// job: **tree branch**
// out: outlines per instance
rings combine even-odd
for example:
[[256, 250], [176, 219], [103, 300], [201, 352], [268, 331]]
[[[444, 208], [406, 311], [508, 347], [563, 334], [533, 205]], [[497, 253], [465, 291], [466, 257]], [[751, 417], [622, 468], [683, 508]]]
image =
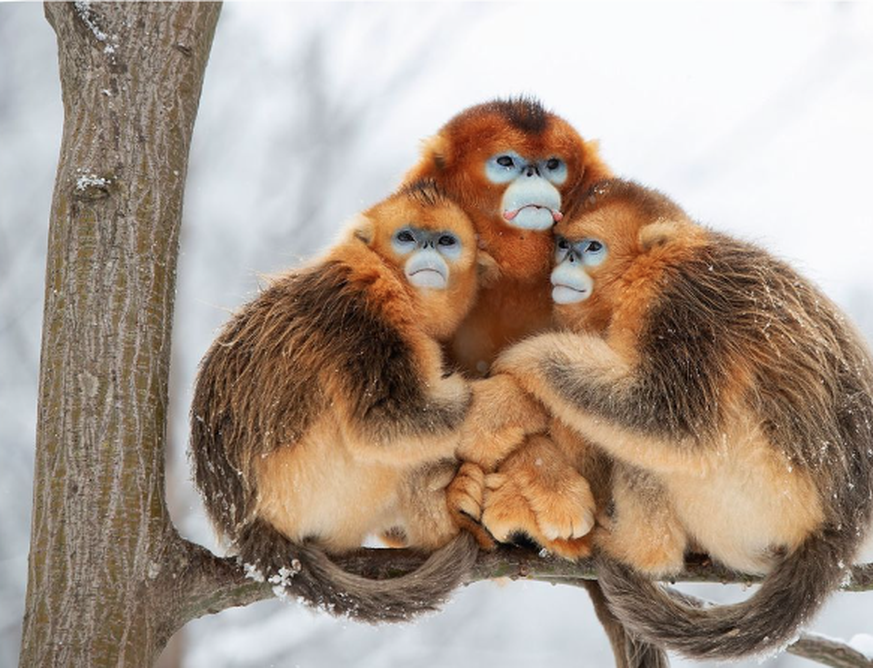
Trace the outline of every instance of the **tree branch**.
[[[597, 576], [592, 560], [586, 559], [574, 562], [550, 555], [543, 555], [533, 550], [514, 547], [502, 547], [495, 551], [481, 554], [467, 583], [502, 577], [549, 582], [571, 582], [581, 580], [594, 580]], [[378, 579], [409, 573], [422, 561], [422, 557], [409, 550], [361, 549], [335, 559], [347, 570]], [[686, 563], [686, 569], [670, 582], [696, 583], [701, 582], [751, 585], [761, 581], [762, 577], [732, 571], [714, 563], [705, 557], [694, 555]], [[857, 592], [873, 590], [873, 564], [854, 565], [841, 590]]]
[[[247, 579], [243, 566], [234, 558], [217, 556], [199, 546], [187, 542], [188, 557], [183, 571], [194, 580], [188, 590], [190, 595], [177, 621], [178, 627], [193, 619], [231, 607], [244, 605], [274, 597], [271, 585]], [[598, 575], [591, 559], [576, 562], [518, 547], [502, 547], [493, 552], [482, 552], [467, 580], [467, 584], [497, 578], [521, 579], [576, 586], [587, 580], [595, 580]], [[411, 550], [401, 549], [361, 549], [336, 558], [336, 562], [349, 571], [374, 579], [386, 579], [406, 574], [416, 569], [424, 560], [424, 556]], [[786, 651], [835, 668], [873, 668], [873, 661], [845, 643], [813, 634], [803, 634]], [[685, 570], [670, 582], [698, 583], [702, 582], [752, 585], [763, 578], [729, 570], [713, 563], [705, 557], [697, 556], [688, 560]], [[873, 591], [873, 563], [854, 566], [841, 588], [845, 592]]]
[[868, 668], [873, 667], [873, 661], [863, 654], [845, 643], [813, 633], [802, 634], [800, 638], [785, 650], [788, 652], [834, 668]]

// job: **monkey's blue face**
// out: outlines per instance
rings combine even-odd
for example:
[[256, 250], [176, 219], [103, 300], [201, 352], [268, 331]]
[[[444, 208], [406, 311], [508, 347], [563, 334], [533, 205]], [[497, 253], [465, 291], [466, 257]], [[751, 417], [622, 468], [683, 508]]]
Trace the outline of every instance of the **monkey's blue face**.
[[404, 259], [404, 273], [411, 284], [419, 288], [441, 290], [447, 287], [450, 275], [449, 263], [460, 258], [463, 244], [457, 235], [449, 231], [431, 231], [408, 225], [395, 232], [392, 238], [392, 247], [397, 254]]
[[501, 203], [502, 216], [509, 225], [523, 229], [543, 231], [549, 229], [563, 217], [561, 211], [561, 195], [557, 187], [564, 183], [568, 176], [567, 164], [561, 159], [553, 156], [542, 159], [528, 159], [513, 151], [505, 151], [492, 156], [485, 162], [485, 174], [489, 181], [498, 185], [506, 184]]
[[593, 280], [586, 271], [586, 267], [595, 267], [603, 263], [607, 256], [607, 248], [604, 242], [591, 238], [585, 238], [575, 241], [571, 241], [557, 236], [556, 241], [555, 267], [551, 274], [551, 282], [553, 286], [552, 297], [554, 302], [560, 304], [568, 304], [580, 302], [588, 298], [591, 294], [594, 284]]

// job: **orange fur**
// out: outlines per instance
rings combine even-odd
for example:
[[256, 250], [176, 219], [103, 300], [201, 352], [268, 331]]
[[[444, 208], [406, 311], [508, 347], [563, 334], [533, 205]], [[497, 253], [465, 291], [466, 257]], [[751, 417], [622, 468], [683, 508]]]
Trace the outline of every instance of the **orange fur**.
[[[458, 532], [449, 515], [444, 492], [451, 475], [438, 488], [438, 495], [410, 494], [410, 478], [418, 480], [417, 470], [445, 459], [453, 460], [458, 446], [458, 432], [448, 430], [441, 434], [409, 434], [388, 445], [359, 430], [353, 415], [355, 408], [346, 401], [334, 401], [310, 430], [291, 447], [278, 448], [256, 460], [258, 501], [255, 512], [295, 542], [314, 535], [331, 553], [357, 548], [369, 533], [405, 534], [408, 545], [434, 550]], [[441, 349], [437, 341], [447, 337], [458, 325], [475, 300], [477, 285], [477, 249], [474, 233], [466, 216], [450, 201], [438, 206], [421, 206], [406, 196], [393, 196], [364, 212], [352, 225], [345, 240], [329, 251], [319, 263], [341, 263], [349, 268], [349, 283], [363, 286], [362, 299], [410, 347], [415, 366], [433, 400], [450, 402], [469, 395], [468, 384], [458, 375], [445, 376]], [[398, 228], [411, 223], [424, 230], [451, 230], [460, 238], [463, 254], [452, 263], [449, 285], [443, 290], [420, 290], [409, 284], [403, 274], [403, 260], [392, 246], [391, 237]], [[320, 374], [319, 383], [332, 397], [343, 397], [345, 378], [329, 365]], [[435, 505], [409, 507], [405, 502], [413, 499]], [[424, 531], [415, 521], [435, 516]]]
[[587, 481], [576, 473], [572, 463], [550, 439], [544, 436], [532, 436], [503, 463], [498, 472], [487, 477], [486, 484], [489, 492], [482, 518], [483, 523], [498, 541], [508, 542], [520, 533], [532, 539], [551, 552], [572, 559], [588, 556], [590, 552], [590, 538], [586, 536], [594, 525], [595, 500]]

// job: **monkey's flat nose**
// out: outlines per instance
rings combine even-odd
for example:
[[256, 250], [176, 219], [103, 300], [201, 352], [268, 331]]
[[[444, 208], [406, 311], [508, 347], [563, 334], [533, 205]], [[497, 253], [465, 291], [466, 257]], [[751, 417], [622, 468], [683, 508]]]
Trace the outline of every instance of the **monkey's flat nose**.
[[526, 176], [528, 177], [535, 176], [539, 176], [539, 172], [537, 167], [534, 165], [529, 165], [526, 169]]

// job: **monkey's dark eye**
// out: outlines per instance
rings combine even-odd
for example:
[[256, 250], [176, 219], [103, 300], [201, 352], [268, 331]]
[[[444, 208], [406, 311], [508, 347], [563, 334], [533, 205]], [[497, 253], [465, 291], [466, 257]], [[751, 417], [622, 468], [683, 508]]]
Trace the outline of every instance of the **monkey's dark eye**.
[[558, 169], [561, 165], [561, 161], [556, 158], [550, 158], [546, 163], [546, 168], [551, 171]]
[[556, 245], [558, 250], [565, 251], [569, 250], [570, 246], [569, 242], [565, 239], [560, 236], [557, 240]]
[[603, 244], [601, 242], [594, 240], [589, 241], [585, 249], [585, 252], [594, 253], [600, 252], [603, 248]]
[[445, 234], [440, 236], [438, 240], [438, 245], [445, 247], [449, 247], [453, 246], [457, 243], [457, 239], [451, 235]]
[[514, 161], [512, 157], [507, 155], [499, 156], [496, 161], [498, 165], [508, 168], [514, 166]]
[[396, 235], [396, 239], [400, 242], [405, 243], [409, 243], [414, 242], [414, 237], [410, 231], [406, 230], [402, 230]]

